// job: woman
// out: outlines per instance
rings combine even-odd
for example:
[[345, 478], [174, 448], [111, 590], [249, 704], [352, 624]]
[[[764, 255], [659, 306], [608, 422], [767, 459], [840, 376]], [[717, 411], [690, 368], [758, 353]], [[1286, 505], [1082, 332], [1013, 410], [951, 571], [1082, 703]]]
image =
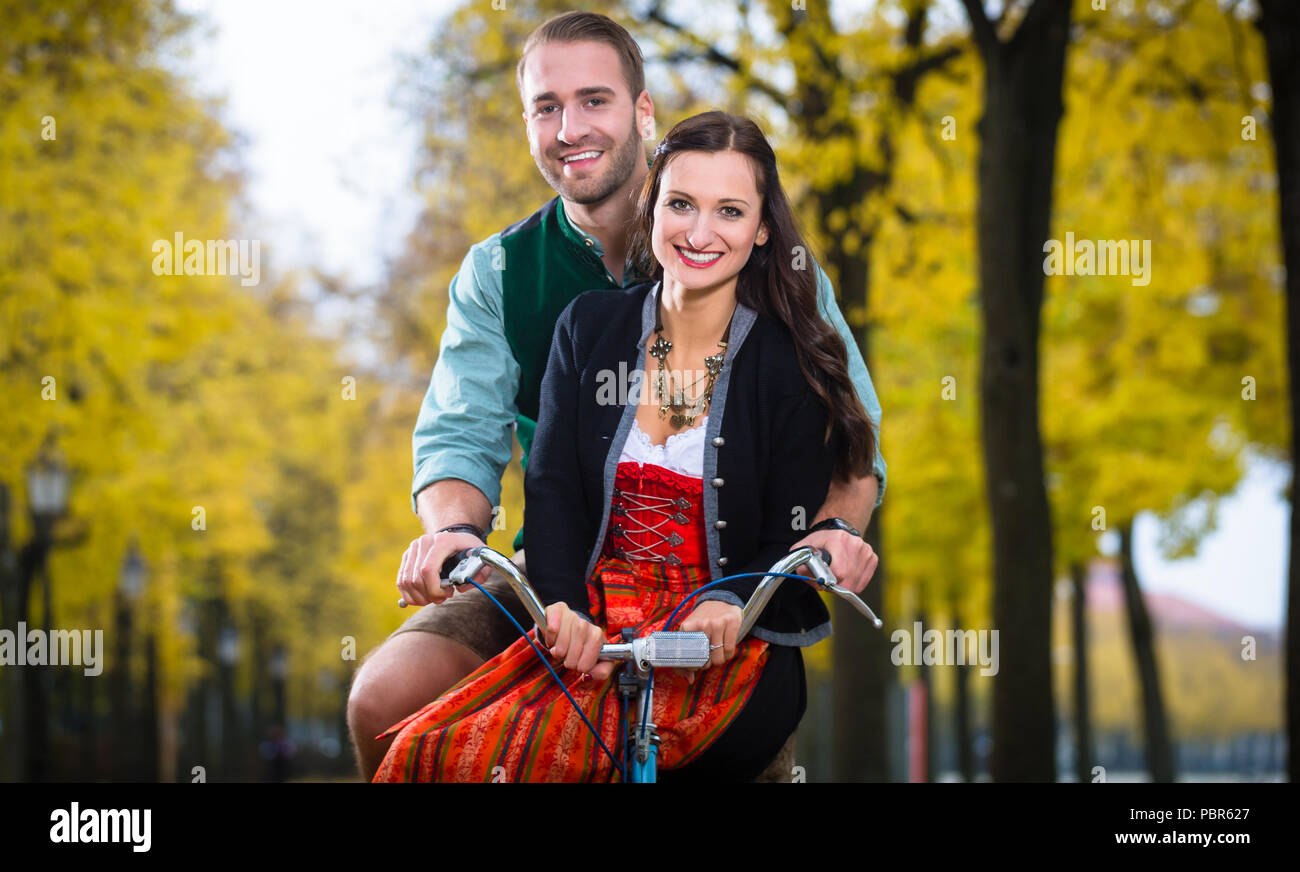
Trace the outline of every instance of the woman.
[[[639, 634], [661, 628], [674, 608], [697, 587], [728, 574], [764, 571], [788, 551], [824, 499], [831, 476], [865, 476], [875, 455], [875, 434], [848, 377], [845, 344], [818, 314], [815, 278], [781, 185], [772, 150], [753, 121], [710, 111], [676, 125], [657, 149], [638, 206], [632, 253], [654, 280], [622, 291], [588, 292], [577, 297], [559, 318], [542, 387], [541, 413], [525, 480], [525, 544], [531, 580], [548, 609], [544, 638], [574, 699], [611, 749], [617, 749], [619, 701], [610, 663], [597, 663], [600, 645], [632, 626]], [[659, 777], [753, 780], [793, 733], [806, 705], [800, 648], [830, 634], [829, 617], [819, 596], [805, 583], [784, 584], [747, 639], [737, 642], [741, 608], [759, 579], [743, 576], [700, 595], [677, 628], [708, 633], [713, 660], [697, 675], [657, 671], [652, 719], [660, 736]], [[402, 722], [375, 780], [611, 780], [617, 770], [522, 638], [429, 706]], [[628, 392], [618, 374], [638, 371], [646, 376]]]

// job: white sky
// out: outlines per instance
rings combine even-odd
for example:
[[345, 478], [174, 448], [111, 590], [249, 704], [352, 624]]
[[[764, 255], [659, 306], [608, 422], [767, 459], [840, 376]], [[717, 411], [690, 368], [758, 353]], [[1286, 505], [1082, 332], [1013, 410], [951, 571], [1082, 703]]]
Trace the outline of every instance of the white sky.
[[[182, 10], [201, 13], [215, 28], [210, 38], [195, 36], [195, 56], [187, 65], [202, 92], [229, 98], [225, 120], [248, 139], [243, 155], [251, 174], [248, 190], [259, 221], [253, 231], [272, 252], [269, 265], [276, 272], [314, 265], [345, 274], [354, 284], [371, 284], [382, 279], [385, 258], [395, 255], [420, 206], [411, 184], [419, 127], [392, 103], [400, 54], [418, 51], [428, 40], [438, 19], [455, 5], [451, 0], [384, 0], [380, 3], [267, 0], [179, 0]], [[1221, 504], [1220, 529], [1203, 543], [1198, 557], [1169, 564], [1156, 551], [1156, 525], [1151, 517], [1140, 516], [1135, 530], [1135, 563], [1145, 589], [1179, 595], [1256, 629], [1279, 629], [1284, 611], [1288, 507], [1283, 498], [1288, 468], [1256, 462], [1238, 494]]]

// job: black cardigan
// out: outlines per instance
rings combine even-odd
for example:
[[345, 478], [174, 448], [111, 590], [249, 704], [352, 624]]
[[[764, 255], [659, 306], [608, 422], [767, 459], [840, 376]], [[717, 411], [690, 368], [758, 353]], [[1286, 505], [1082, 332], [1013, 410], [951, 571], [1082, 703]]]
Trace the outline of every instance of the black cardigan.
[[[589, 613], [586, 579], [590, 578], [605, 542], [618, 458], [636, 414], [636, 390], [611, 398], [611, 387], [621, 375], [640, 372], [647, 341], [655, 324], [660, 284], [647, 282], [620, 290], [589, 291], [576, 297], [558, 318], [542, 386], [538, 425], [525, 476], [524, 544], [530, 580], [546, 605], [562, 600], [577, 612]], [[711, 579], [735, 573], [765, 571], [801, 539], [827, 495], [836, 440], [823, 445], [828, 412], [799, 372], [791, 331], [783, 324], [740, 303], [733, 318], [725, 362], [716, 382], [706, 425], [703, 498]], [[807, 583], [787, 578], [755, 626], [753, 635], [779, 645], [809, 645], [830, 635], [829, 614], [819, 594]], [[732, 580], [699, 596], [699, 600], [718, 599], [742, 606], [761, 579], [752, 577]]]

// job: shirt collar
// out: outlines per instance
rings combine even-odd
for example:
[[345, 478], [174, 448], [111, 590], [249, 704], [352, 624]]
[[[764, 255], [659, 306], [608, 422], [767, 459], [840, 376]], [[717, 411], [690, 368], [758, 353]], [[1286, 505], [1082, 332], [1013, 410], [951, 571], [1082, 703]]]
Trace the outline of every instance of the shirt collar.
[[584, 232], [571, 222], [566, 213], [562, 197], [557, 197], [557, 212], [561, 229], [565, 236], [581, 248], [588, 249], [595, 253], [597, 257], [603, 258], [604, 254], [603, 247], [598, 239]]

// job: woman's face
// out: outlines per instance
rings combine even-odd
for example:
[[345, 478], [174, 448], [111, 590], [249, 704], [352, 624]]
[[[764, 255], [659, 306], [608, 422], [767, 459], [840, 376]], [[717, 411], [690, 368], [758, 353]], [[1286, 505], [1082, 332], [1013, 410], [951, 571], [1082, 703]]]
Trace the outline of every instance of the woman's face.
[[671, 155], [662, 173], [651, 238], [653, 254], [665, 270], [665, 282], [670, 277], [689, 290], [711, 288], [735, 278], [747, 262], [755, 244], [765, 244], [769, 232], [762, 220], [762, 201], [757, 189], [754, 166], [748, 157], [736, 151], [711, 152], [689, 151]]

